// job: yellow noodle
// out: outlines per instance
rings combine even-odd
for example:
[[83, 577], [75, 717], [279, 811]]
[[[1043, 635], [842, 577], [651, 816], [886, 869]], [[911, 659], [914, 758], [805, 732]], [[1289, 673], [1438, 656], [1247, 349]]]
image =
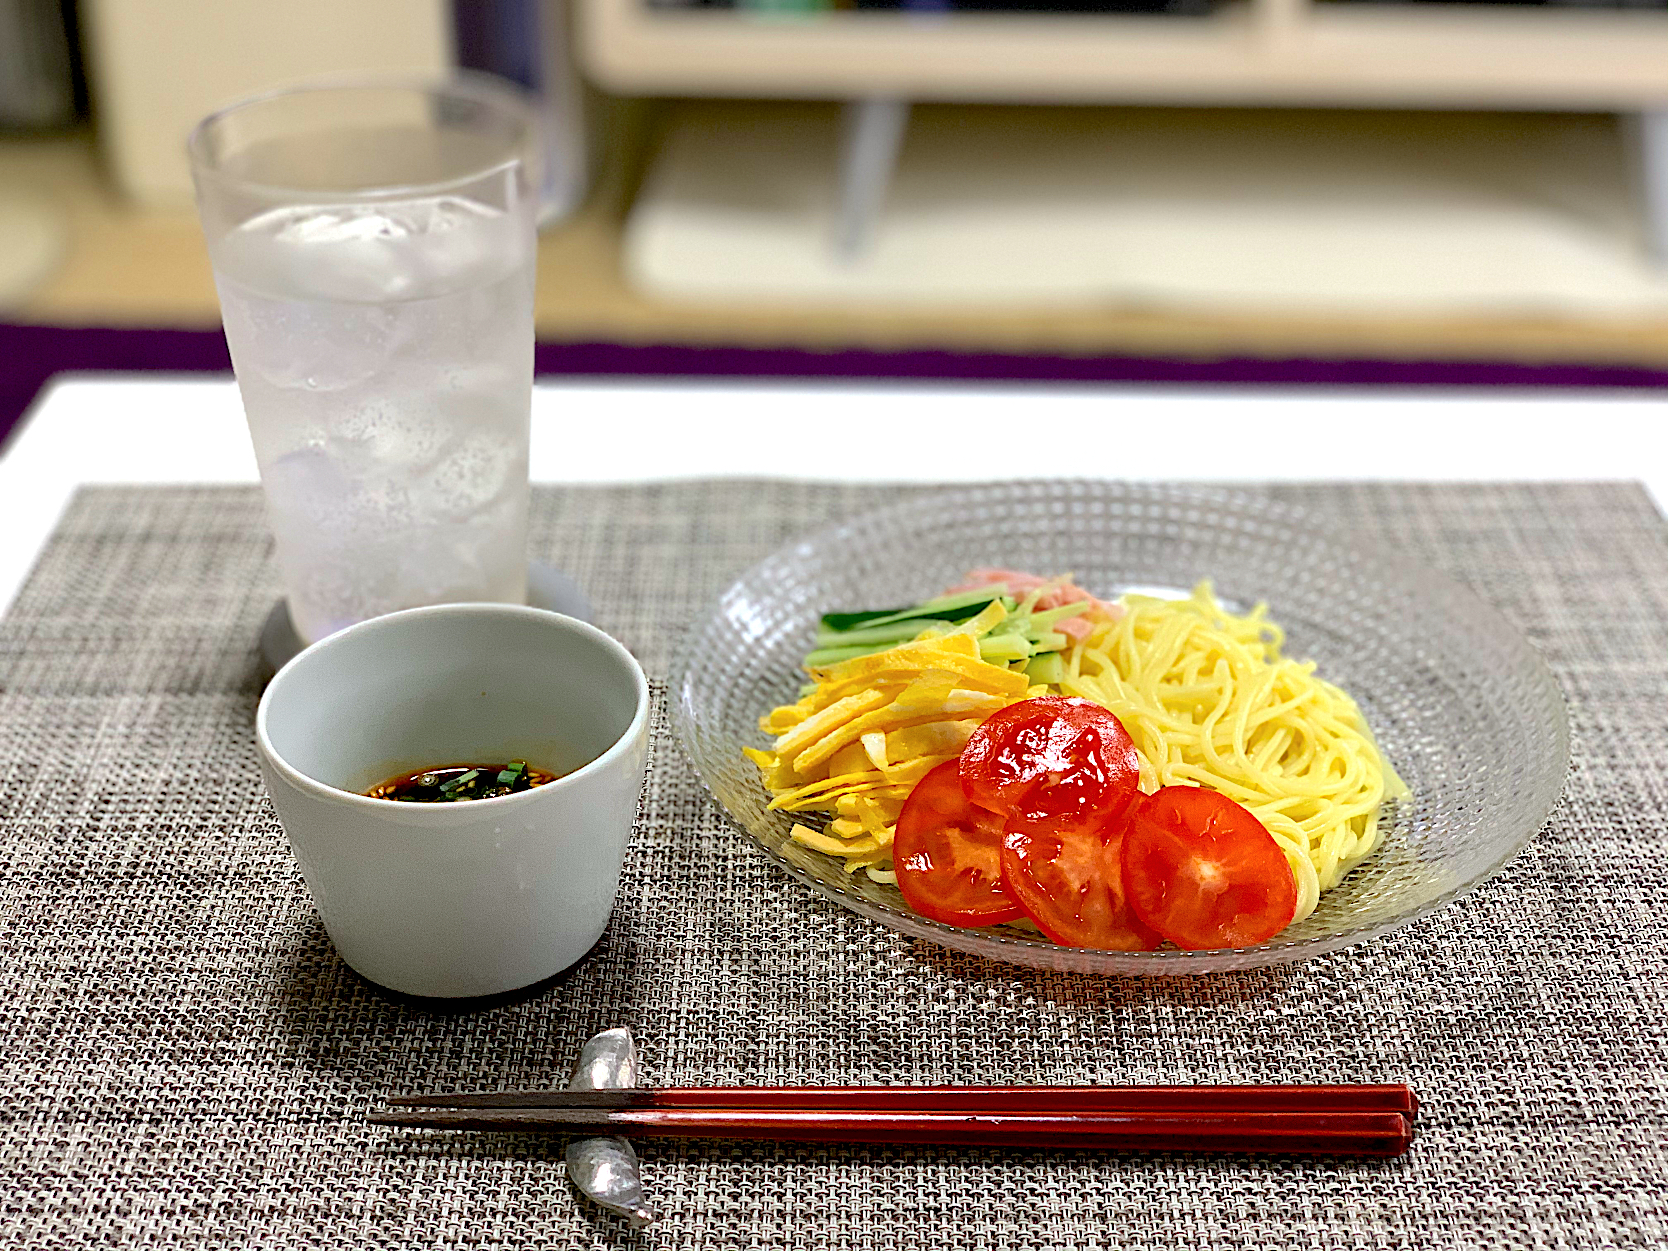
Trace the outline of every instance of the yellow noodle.
[[1299, 886], [1298, 920], [1312, 911], [1320, 895], [1375, 849], [1380, 833], [1378, 813], [1383, 798], [1406, 795], [1406, 789], [1383, 759], [1356, 705], [1344, 691], [1314, 675], [1314, 665], [1281, 657], [1285, 631], [1267, 619], [1266, 604], [1238, 616], [1223, 609], [1207, 581], [1180, 602], [1128, 596], [1121, 619], [1099, 627], [1071, 649], [1062, 691], [1101, 703], [1119, 717], [1141, 754], [1141, 787], [1147, 793], [1169, 784], [1198, 784], [1220, 791], [1255, 813], [1285, 852]]

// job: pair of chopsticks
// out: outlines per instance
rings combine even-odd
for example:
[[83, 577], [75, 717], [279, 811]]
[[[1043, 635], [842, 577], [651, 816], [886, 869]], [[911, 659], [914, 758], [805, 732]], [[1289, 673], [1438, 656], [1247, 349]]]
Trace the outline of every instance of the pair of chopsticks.
[[826, 1087], [710, 1088], [492, 1092], [395, 1097], [387, 1101], [399, 1110], [370, 1115], [374, 1124], [430, 1129], [539, 1131], [641, 1137], [675, 1137], [820, 1142], [1246, 1153], [1394, 1156], [1407, 1150], [1417, 1109], [1417, 1098], [1405, 1085], [1289, 1085], [1277, 1086], [1083, 1087]]

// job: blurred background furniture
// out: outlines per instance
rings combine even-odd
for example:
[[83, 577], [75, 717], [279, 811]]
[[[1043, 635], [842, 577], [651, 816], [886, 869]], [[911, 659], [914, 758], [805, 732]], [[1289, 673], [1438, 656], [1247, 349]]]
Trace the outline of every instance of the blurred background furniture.
[[[71, 30], [57, 0], [0, 0], [0, 131], [9, 128], [65, 126], [74, 122], [81, 102], [77, 97]], [[26, 188], [15, 188], [0, 179], [0, 307], [25, 295], [48, 275], [63, 251], [65, 232], [47, 200]]]
[[845, 12], [664, 11], [645, 0], [299, 0], [281, 11], [246, 0], [9, 0], [32, 14], [28, 41], [0, 22], [0, 48], [55, 65], [59, 122], [0, 113], [0, 271], [0, 374], [0, 409], [32, 391], [45, 367], [219, 366], [218, 305], [177, 155], [189, 123], [230, 97], [321, 72], [483, 65], [530, 84], [574, 131], [569, 186], [590, 189], [542, 238], [537, 308], [541, 370], [1251, 381], [1652, 384], [1668, 377], [1668, 315], [1646, 257], [1639, 186], [1618, 112], [1639, 116], [1668, 95], [1668, 0], [1637, 11], [1512, 5], [1384, 5], [1333, 0], [1113, 0], [1149, 13], [1045, 14]]
[[190, 209], [192, 189], [182, 138], [208, 113], [232, 100], [307, 77], [366, 72], [443, 73], [451, 65], [450, 7], [446, 0], [356, 0], [348, 5], [325, 0], [293, 0], [278, 6], [236, 0], [169, 0], [165, 5], [138, 0], [81, 0], [88, 68], [98, 120], [98, 139], [110, 171], [124, 195], [141, 204]]
[[581, 0], [586, 14], [584, 54], [587, 67], [606, 87], [630, 93], [818, 98], [898, 97], [907, 99], [1186, 104], [1646, 109], [1668, 107], [1668, 8], [1651, 0], [1577, 0], [1570, 4], [1376, 2], [1372, 0], [1199, 0], [1177, 13], [1161, 0], [1080, 4], [1025, 0], [935, 4], [703, 3], [698, 0]]
[[[609, 89], [640, 94], [850, 99], [844, 124], [779, 126], [738, 147], [708, 111], [679, 119], [638, 204], [642, 227], [627, 233], [627, 266], [645, 288], [673, 297], [882, 300], [906, 304], [960, 299], [1355, 306], [1363, 310], [1584, 308], [1593, 313], [1668, 312], [1668, 6], [1649, 0], [1611, 4], [1376, 3], [1371, 0], [979, 0], [975, 3], [757, 3], [750, 0], [585, 0], [584, 64]], [[1177, 113], [1197, 105], [1611, 111], [1626, 118], [1620, 134], [1547, 125], [1534, 137], [1450, 114], [1386, 125], [1353, 117]], [[911, 100], [1167, 106], [1161, 113], [1008, 115], [963, 108], [904, 140]], [[1609, 205], [1612, 220], [1583, 234], [1578, 218]], [[1115, 257], [1119, 249], [1145, 253], [1144, 265]], [[1609, 144], [1596, 165], [1579, 154]]]

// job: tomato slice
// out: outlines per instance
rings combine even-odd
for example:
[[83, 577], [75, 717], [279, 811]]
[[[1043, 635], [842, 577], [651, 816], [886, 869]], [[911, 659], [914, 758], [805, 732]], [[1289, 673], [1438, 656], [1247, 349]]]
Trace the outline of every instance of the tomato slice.
[[1120, 857], [1125, 831], [1121, 820], [1096, 829], [1059, 832], [1009, 822], [1001, 846], [1004, 886], [1050, 939], [1065, 946], [1126, 951], [1154, 950], [1162, 940], [1136, 917], [1124, 897]]
[[1079, 698], [1043, 697], [1014, 704], [993, 714], [972, 734], [959, 760], [962, 785], [973, 802], [1023, 823], [1058, 832], [1095, 829], [1137, 795], [1138, 757], [1133, 743], [1116, 716], [1098, 704]]
[[893, 857], [899, 888], [910, 907], [924, 916], [955, 926], [976, 927], [1019, 919], [1025, 913], [1003, 888], [1001, 865], [1002, 817], [971, 802], [961, 787], [957, 760], [937, 765], [920, 780], [907, 798], [895, 827]]
[[1121, 859], [1123, 881], [1128, 902], [1142, 923], [1185, 950], [1256, 946], [1290, 925], [1297, 903], [1297, 884], [1282, 849], [1252, 813], [1216, 791], [1195, 787], [1170, 785], [1145, 798], [1132, 809], [1120, 857], [1108, 860], [1108, 872]]

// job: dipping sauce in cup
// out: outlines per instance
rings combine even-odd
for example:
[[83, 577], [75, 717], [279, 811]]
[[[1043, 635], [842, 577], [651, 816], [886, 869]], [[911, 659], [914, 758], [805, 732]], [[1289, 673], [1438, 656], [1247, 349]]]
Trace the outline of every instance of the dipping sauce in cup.
[[399, 802], [455, 802], [496, 797], [517, 793], [554, 781], [560, 774], [529, 766], [526, 761], [517, 760], [501, 764], [454, 764], [415, 769], [398, 774], [368, 789], [365, 794], [370, 797]]
[[[473, 997], [514, 990], [540, 982], [577, 962], [601, 936], [611, 912], [646, 766], [649, 692], [641, 667], [623, 646], [593, 626], [555, 613], [521, 606], [475, 603], [416, 608], [357, 623], [305, 649], [278, 672], [262, 697], [255, 722], [261, 767], [289, 844], [331, 939], [344, 960], [365, 978], [397, 991], [420, 996]], [[381, 783], [450, 762], [532, 762], [554, 776], [543, 784], [464, 802], [392, 802], [365, 793]]]

